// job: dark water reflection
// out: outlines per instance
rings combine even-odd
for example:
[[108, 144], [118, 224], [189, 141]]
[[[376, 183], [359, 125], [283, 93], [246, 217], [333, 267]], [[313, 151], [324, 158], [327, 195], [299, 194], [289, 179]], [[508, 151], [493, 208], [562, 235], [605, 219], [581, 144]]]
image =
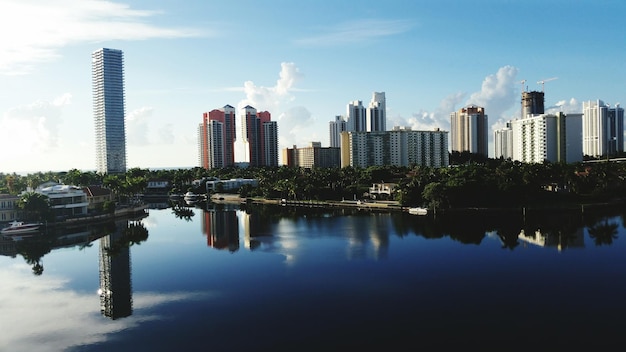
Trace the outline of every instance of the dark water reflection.
[[1, 350], [24, 351], [75, 351], [193, 350], [244, 351], [373, 349], [402, 350], [484, 347], [497, 349], [599, 347], [620, 344], [625, 312], [626, 271], [623, 210], [561, 214], [536, 212], [437, 214], [436, 218], [394, 213], [269, 206], [248, 206], [242, 209], [221, 203], [197, 206], [157, 207], [146, 217], [81, 228], [56, 230], [39, 237], [15, 241], [2, 238], [0, 264]]

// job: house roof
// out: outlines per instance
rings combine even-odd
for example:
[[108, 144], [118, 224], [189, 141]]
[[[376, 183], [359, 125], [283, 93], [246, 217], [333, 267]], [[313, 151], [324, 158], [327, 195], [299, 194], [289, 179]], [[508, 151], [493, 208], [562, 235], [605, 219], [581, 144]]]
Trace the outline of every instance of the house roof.
[[111, 190], [98, 186], [86, 186], [88, 187], [83, 187], [83, 191], [87, 194], [88, 197], [103, 196], [109, 195], [111, 194]]

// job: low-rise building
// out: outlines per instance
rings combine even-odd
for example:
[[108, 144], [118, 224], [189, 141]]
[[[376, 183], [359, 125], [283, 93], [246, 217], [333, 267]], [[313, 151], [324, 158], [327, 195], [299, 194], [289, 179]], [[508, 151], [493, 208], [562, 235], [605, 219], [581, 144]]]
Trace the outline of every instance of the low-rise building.
[[207, 193], [216, 192], [224, 192], [235, 191], [247, 184], [257, 188], [258, 184], [258, 180], [254, 179], [244, 179], [240, 178], [225, 180], [221, 180], [217, 178], [214, 178], [206, 181], [206, 189]]
[[85, 192], [88, 203], [88, 211], [93, 211], [98, 209], [102, 209], [102, 206], [107, 202], [113, 200], [113, 196], [111, 190], [100, 186], [88, 186], [81, 189]]
[[164, 179], [150, 179], [147, 183], [144, 195], [148, 196], [161, 195], [167, 195], [171, 188], [171, 185], [169, 181]]
[[381, 183], [374, 183], [371, 188], [370, 186], [369, 193], [370, 197], [375, 199], [378, 198], [386, 198], [386, 199], [390, 198], [397, 184], [393, 183], [387, 183], [383, 182]]
[[50, 207], [55, 217], [69, 217], [82, 215], [86, 215], [89, 203], [87, 200], [87, 195], [82, 189], [76, 186], [60, 184], [53, 182], [48, 182], [38, 186], [35, 190], [35, 192], [48, 196]]
[[6, 194], [0, 194], [0, 222], [10, 222], [18, 219], [19, 215], [19, 210], [17, 204], [19, 197], [14, 195]]

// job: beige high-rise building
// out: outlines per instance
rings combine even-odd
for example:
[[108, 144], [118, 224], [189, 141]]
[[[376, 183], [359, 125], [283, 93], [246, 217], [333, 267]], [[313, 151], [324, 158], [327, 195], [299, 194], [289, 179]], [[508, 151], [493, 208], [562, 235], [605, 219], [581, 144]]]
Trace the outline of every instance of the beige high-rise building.
[[368, 132], [343, 132], [341, 148], [341, 167], [351, 166], [356, 167], [383, 166], [389, 165], [398, 166], [410, 166], [414, 165], [436, 167], [444, 167], [449, 165], [448, 140], [448, 132], [439, 130], [429, 131], [416, 131], [406, 128], [395, 127], [391, 131]]
[[468, 152], [488, 156], [488, 117], [485, 113], [484, 108], [474, 105], [469, 105], [450, 114], [451, 122], [451, 151], [462, 152]]

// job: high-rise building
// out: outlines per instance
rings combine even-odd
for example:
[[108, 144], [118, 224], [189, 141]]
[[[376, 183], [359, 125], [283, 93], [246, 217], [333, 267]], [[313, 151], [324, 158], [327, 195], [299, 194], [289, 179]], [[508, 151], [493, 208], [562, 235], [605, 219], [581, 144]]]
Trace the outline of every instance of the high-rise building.
[[534, 91], [522, 91], [522, 99], [521, 101], [522, 105], [521, 114], [521, 118], [525, 118], [529, 115], [535, 115], [544, 114], [544, 92]]
[[385, 92], [374, 92], [372, 98], [371, 102], [366, 110], [366, 131], [370, 132], [379, 131], [386, 131], [386, 109]]
[[352, 132], [367, 131], [366, 118], [366, 110], [359, 99], [348, 103], [347, 108], [347, 126], [346, 130]]
[[513, 159], [513, 138], [511, 124], [510, 122], [507, 122], [506, 127], [499, 129], [494, 131], [494, 158]]
[[266, 111], [259, 112], [253, 107], [248, 105], [241, 109], [240, 113], [242, 129], [242, 133], [241, 140], [244, 145], [244, 162], [247, 162], [249, 166], [278, 166], [278, 127], [276, 122], [271, 120], [271, 114]]
[[235, 108], [229, 105], [226, 105], [222, 108], [203, 113], [203, 122], [198, 126], [199, 167], [200, 166], [207, 169], [219, 168], [233, 166], [235, 162], [234, 152], [235, 130]]
[[511, 123], [513, 142], [513, 160], [529, 163], [558, 162], [572, 163], [582, 161], [581, 135], [582, 127], [582, 114], [567, 114], [559, 113], [555, 114], [530, 114], [525, 118], [515, 119]]
[[473, 105], [469, 105], [450, 114], [451, 120], [451, 151], [462, 152], [468, 152], [488, 156], [488, 117], [485, 113], [484, 108]]
[[448, 132], [439, 130], [429, 131], [415, 131], [408, 128], [395, 127], [390, 131], [366, 132], [342, 132], [341, 167], [351, 166], [356, 167], [383, 166], [387, 165], [400, 166], [415, 166], [444, 167], [449, 165], [448, 140]]
[[611, 155], [624, 151], [624, 109], [618, 105], [611, 107], [601, 100], [583, 102], [582, 132], [583, 154], [588, 156], [597, 157]]
[[96, 172], [104, 174], [117, 174], [126, 172], [126, 151], [125, 118], [124, 75], [123, 55], [122, 50], [103, 48], [92, 53], [92, 70], [93, 104], [96, 143]]
[[335, 116], [335, 121], [330, 121], [329, 126], [330, 147], [335, 148], [339, 148], [341, 143], [341, 132], [347, 131], [347, 125], [346, 121], [342, 115]]

